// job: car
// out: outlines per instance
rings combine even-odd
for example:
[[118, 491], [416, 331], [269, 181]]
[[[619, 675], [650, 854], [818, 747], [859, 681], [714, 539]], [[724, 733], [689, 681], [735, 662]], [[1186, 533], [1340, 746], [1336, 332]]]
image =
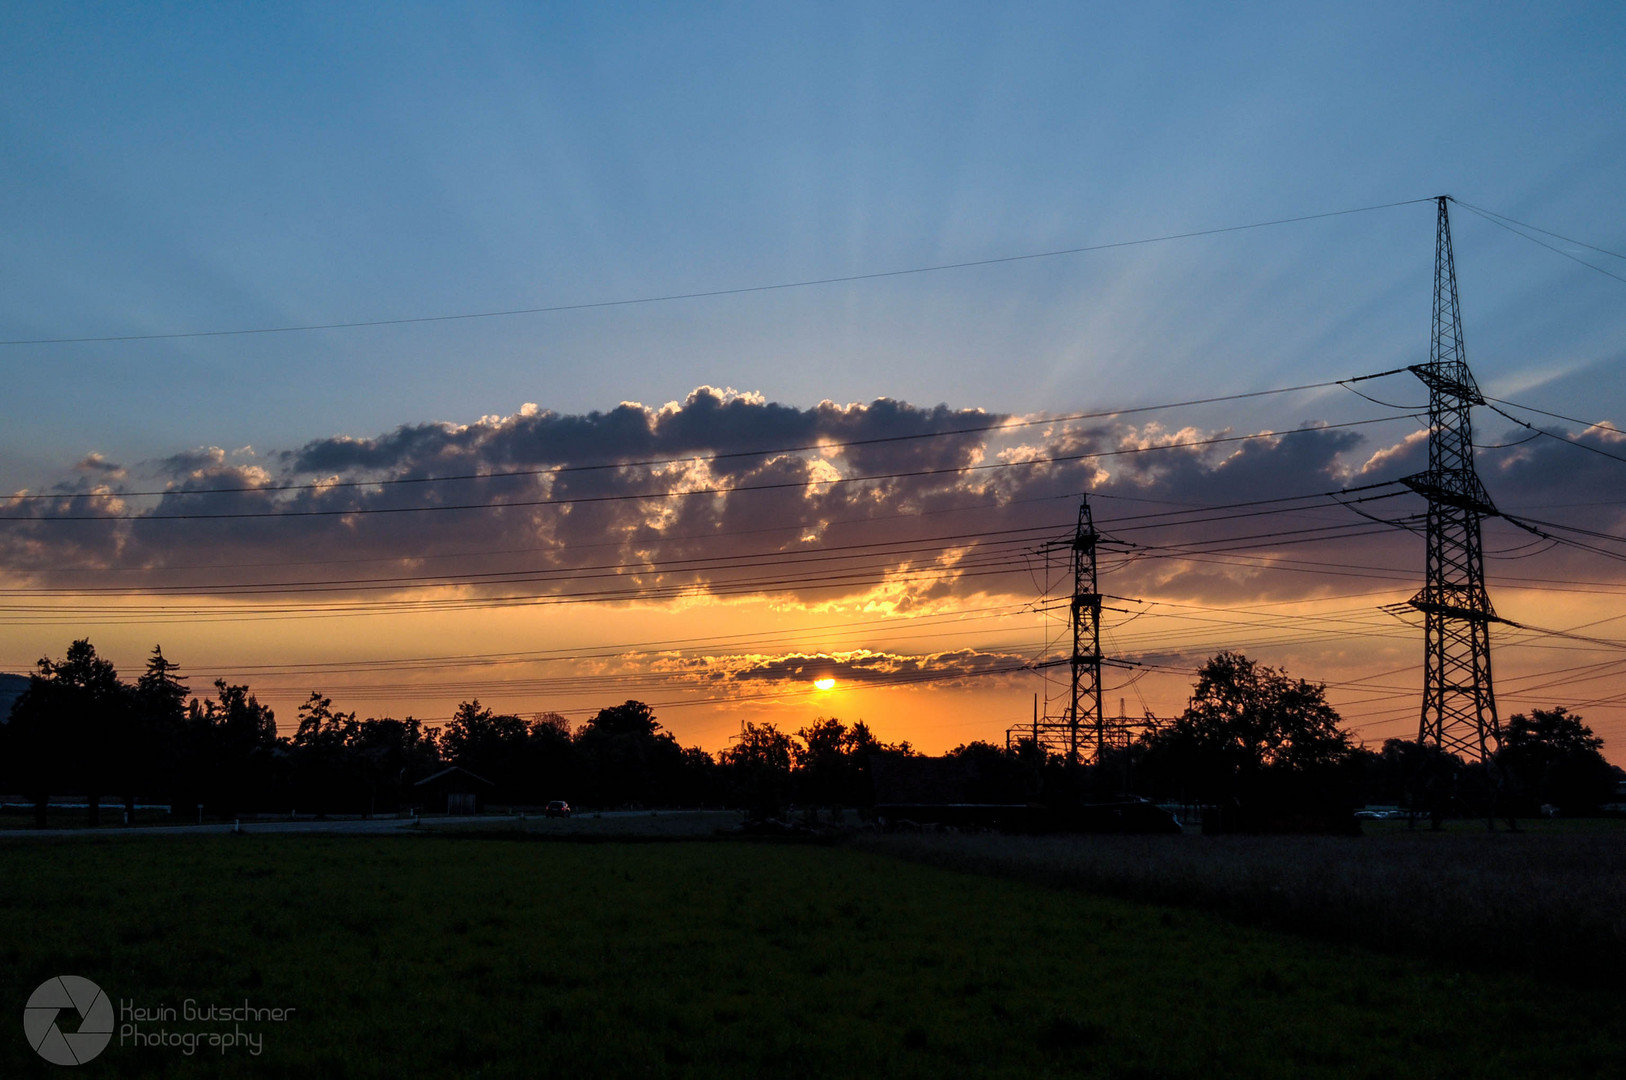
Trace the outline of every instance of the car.
[[548, 803], [545, 809], [545, 816], [550, 817], [570, 817], [572, 812], [569, 804], [562, 800], [553, 800]]

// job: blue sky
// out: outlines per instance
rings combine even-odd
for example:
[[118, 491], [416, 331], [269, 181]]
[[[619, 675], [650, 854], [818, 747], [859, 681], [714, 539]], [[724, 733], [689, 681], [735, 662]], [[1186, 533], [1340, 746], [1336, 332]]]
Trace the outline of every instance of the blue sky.
[[[5, 266], [0, 322], [6, 339], [220, 329], [493, 310], [762, 284], [1102, 243], [1446, 193], [1606, 247], [1625, 247], [1626, 97], [1618, 93], [1626, 20], [1619, 7], [1491, 5], [578, 5], [165, 7], [10, 5], [4, 14]], [[125, 461], [196, 445], [285, 447], [339, 432], [370, 434], [403, 422], [513, 412], [525, 400], [568, 411], [674, 399], [707, 382], [802, 405], [882, 396], [1022, 411], [1159, 398], [1169, 384], [1231, 390], [1392, 367], [1425, 349], [1432, 210], [1427, 205], [1155, 247], [797, 292], [427, 326], [123, 344], [7, 347], [6, 481], [21, 485], [93, 448]], [[1620, 361], [1623, 287], [1459, 211], [1457, 234], [1471, 357], [1486, 382]]]
[[[1617, 4], [759, 4], [203, 5], [10, 3], [1, 7], [0, 340], [163, 334], [403, 318], [619, 300], [887, 271], [1126, 241], [1445, 194], [1617, 252], [1625, 252], [1626, 9]], [[1427, 358], [1435, 208], [1421, 203], [1288, 225], [1093, 253], [783, 291], [477, 320], [278, 334], [0, 346], [0, 487], [41, 489], [93, 451], [138, 477], [185, 450], [254, 447], [259, 460], [338, 435], [368, 440], [405, 425], [514, 416], [526, 402], [564, 414], [685, 400], [697, 386], [731, 387], [797, 408], [886, 398], [1003, 413], [1062, 413], [1311, 382], [1404, 366]], [[1469, 358], [1486, 391], [1588, 419], [1626, 420], [1626, 286], [1456, 207], [1453, 216]], [[1348, 419], [1369, 406], [1343, 391], [1222, 406], [1169, 418], [1210, 432]], [[1624, 277], [1626, 262], [1551, 241]], [[1422, 388], [1403, 379], [1386, 400], [1420, 402]]]

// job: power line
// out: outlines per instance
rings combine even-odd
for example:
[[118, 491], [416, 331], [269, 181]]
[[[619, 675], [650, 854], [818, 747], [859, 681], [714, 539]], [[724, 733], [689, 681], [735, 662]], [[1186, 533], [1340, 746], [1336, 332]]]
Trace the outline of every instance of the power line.
[[[134, 573], [179, 573], [203, 571], [388, 563], [400, 563], [404, 558], [416, 562], [449, 559], [486, 559], [507, 555], [552, 554], [560, 549], [556, 546], [455, 551], [425, 554], [392, 555], [337, 559], [171, 564], [133, 568], [116, 567], [56, 566], [30, 568], [29, 573], [94, 574]], [[841, 526], [920, 518], [1076, 498], [1073, 492], [1059, 494], [977, 502], [954, 506], [860, 517], [820, 519], [823, 526]], [[793, 524], [698, 534], [661, 535], [639, 542], [653, 544], [713, 542], [722, 537], [732, 538], [803, 530], [805, 523], [797, 522]], [[570, 551], [625, 547], [625, 539], [586, 543], [571, 543]]]
[[983, 424], [900, 435], [844, 440], [832, 440], [782, 447], [706, 454], [694, 453], [678, 456], [423, 477], [389, 478], [186, 489], [174, 488], [128, 491], [44, 493], [19, 493], [8, 497], [12, 501], [35, 501], [238, 494], [382, 487], [559, 475], [630, 468], [653, 467], [698, 461], [711, 462], [868, 446], [1067, 423], [1191, 407], [1324, 388], [1384, 377], [1406, 368], [1349, 378], [1163, 403], [1017, 421], [1002, 419]]
[[[1496, 404], [1492, 403], [1493, 399], [1487, 399], [1487, 406], [1503, 417], [1533, 433], [1530, 437], [1512, 445], [1520, 445], [1538, 436], [1545, 436], [1561, 443], [1621, 462], [1626, 462], [1626, 457], [1608, 452], [1598, 447], [1564, 437], [1540, 428], [1518, 417], [1514, 416]], [[1601, 425], [1589, 425], [1590, 428]]]
[[[1460, 205], [1495, 225], [1546, 249], [1610, 278], [1626, 284], [1626, 277], [1612, 272], [1529, 234], [1507, 223], [1513, 219], [1502, 220], [1488, 212], [1481, 211], [1472, 206], [1459, 202]], [[1616, 253], [1604, 251], [1613, 256]], [[1600, 251], [1605, 249], [1593, 248]]]
[[116, 521], [283, 519], [415, 513], [500, 510], [545, 506], [640, 501], [860, 483], [878, 480], [905, 479], [1031, 467], [1162, 451], [1188, 449], [1351, 428], [1416, 417], [1392, 416], [1280, 431], [1271, 431], [1166, 444], [1093, 451], [1012, 461], [820, 479], [812, 478], [775, 483], [603, 495], [492, 502], [435, 504], [399, 507], [365, 507], [340, 509], [236, 511], [221, 513], [176, 513], [0, 515], [0, 521], [54, 522], [69, 521], [111, 522]]
[[1475, 213], [1504, 221], [1581, 247], [1617, 258], [1626, 259], [1626, 255], [1600, 247], [1529, 224], [1485, 208], [1466, 203], [1453, 197], [1452, 201]]
[[[1017, 570], [1007, 554], [991, 551], [952, 563], [900, 568], [885, 565], [834, 572], [822, 568], [772, 577], [753, 577], [740, 580], [696, 580], [659, 586], [635, 585], [630, 588], [601, 588], [556, 592], [529, 591], [495, 596], [327, 602], [323, 604], [182, 608], [171, 605], [134, 605], [100, 606], [79, 603], [66, 613], [54, 606], [12, 604], [0, 622], [9, 625], [80, 623], [93, 616], [100, 624], [129, 624], [161, 620], [167, 622], [207, 622], [276, 619], [340, 618], [414, 612], [481, 610], [509, 607], [669, 601], [691, 597], [791, 593], [803, 594], [950, 579], [959, 581], [1008, 576]], [[1241, 545], [1253, 549], [1338, 540], [1372, 533], [1368, 532], [1312, 536]]]
[[[796, 567], [822, 563], [879, 562], [878, 573], [914, 555], [939, 553], [948, 548], [968, 547], [969, 553], [951, 565], [956, 568], [985, 565], [1013, 547], [1030, 545], [1034, 536], [1055, 531], [1049, 526], [1017, 526], [998, 529], [941, 533], [902, 538], [834, 544], [796, 550], [762, 549], [722, 555], [658, 559], [645, 556], [631, 560], [589, 563], [563, 561], [549, 567], [474, 572], [257, 581], [220, 581], [180, 584], [127, 584], [100, 586], [52, 586], [0, 589], [0, 596], [238, 595], [337, 592], [351, 593], [433, 587], [471, 587], [615, 578], [629, 574], [692, 575], [696, 581], [735, 583], [723, 576], [763, 567]], [[1216, 524], [1315, 508], [1290, 504], [1389, 486], [1381, 483], [1334, 491], [1127, 516], [1116, 526], [1122, 531]], [[1168, 552], [1194, 551], [1213, 543], [1247, 547], [1244, 541], [1290, 535], [1279, 532], [1249, 536], [1219, 536], [1166, 548]], [[1359, 525], [1341, 523], [1296, 532], [1346, 531]], [[149, 571], [135, 567], [123, 573], [143, 576]], [[705, 536], [712, 543], [732, 534]], [[1140, 554], [1154, 550], [1143, 544], [1136, 547]]]
[[[1015, 572], [1017, 567], [999, 549], [1030, 542], [1023, 538], [1051, 530], [1041, 526], [838, 545], [793, 552], [758, 551], [701, 559], [565, 565], [544, 571], [506, 571], [482, 574], [255, 583], [222, 583], [172, 587], [15, 590], [14, 595], [63, 595], [183, 593], [224, 596], [235, 593], [361, 592], [368, 588], [407, 589], [432, 584], [444, 585], [550, 583], [565, 575], [570, 581], [623, 576], [617, 571], [690, 575], [692, 580], [651, 589], [640, 585], [630, 589], [598, 589], [568, 593], [528, 592], [515, 596], [480, 596], [429, 605], [417, 600], [295, 609], [320, 614], [362, 613], [402, 607], [444, 609], [451, 607], [500, 606], [518, 602], [600, 602], [655, 601], [679, 595], [780, 590], [822, 586], [854, 587], [884, 581], [900, 557], [973, 542], [972, 553], [954, 564], [936, 564], [908, 571], [908, 577], [975, 572], [974, 576]], [[1140, 545], [1127, 559], [1168, 558], [1186, 561], [1250, 561], [1255, 558], [1234, 553], [1375, 534], [1355, 524], [1340, 523], [1297, 530], [1221, 536], [1172, 544]], [[1208, 525], [1267, 514], [1297, 512], [1315, 507], [1283, 505], [1339, 493], [1328, 492], [1232, 504], [1195, 508], [1130, 516], [1113, 526], [1120, 531], [1142, 528]], [[814, 562], [884, 560], [880, 565], [856, 566], [839, 574], [802, 572], [770, 578], [705, 577], [773, 566], [798, 567]], [[1365, 577], [1389, 577], [1379, 568], [1307, 563], [1299, 567], [1274, 559], [1262, 564], [1271, 569]], [[1555, 579], [1517, 579], [1532, 589], [1583, 583]], [[173, 609], [147, 609], [151, 616], [175, 616]], [[287, 616], [288, 608], [262, 609]], [[1260, 503], [1277, 503], [1273, 509], [1259, 510]], [[25, 609], [13, 608], [14, 620], [24, 614]]]
[[[601, 588], [556, 592], [527, 591], [515, 594], [431, 599], [344, 601], [313, 604], [196, 609], [162, 605], [75, 606], [69, 616], [73, 621], [101, 615], [100, 623], [122, 623], [158, 619], [166, 621], [235, 621], [247, 618], [330, 618], [398, 612], [491, 609], [518, 605], [539, 606], [592, 603], [656, 602], [694, 596], [748, 595], [757, 593], [812, 592], [939, 580], [947, 576], [957, 581], [1009, 575], [1017, 570], [1006, 553], [993, 549], [973, 553], [958, 562], [911, 567], [884, 565], [835, 571], [819, 568], [766, 577], [756, 576], [738, 580], [704, 578], [656, 586], [637, 584], [630, 588]], [[62, 622], [56, 606], [12, 604], [2, 622], [13, 625]], [[1294, 541], [1276, 541], [1241, 545], [1256, 548], [1347, 538], [1349, 534], [1306, 536]], [[595, 576], [619, 578], [623, 575], [603, 574]], [[363, 591], [347, 587], [346, 593]]]
[[1487, 402], [1493, 402], [1563, 420], [1581, 425], [1588, 430], [1595, 428], [1620, 434], [1626, 434], [1622, 432], [1610, 422], [1606, 421], [1598, 422], [1589, 422], [1565, 415], [1541, 409], [1525, 404], [1497, 398], [1485, 396]]
[[934, 551], [962, 540], [979, 541], [978, 551], [1032, 543], [1029, 534], [1055, 532], [1052, 526], [1032, 526], [1007, 529], [951, 534], [916, 539], [835, 545], [798, 551], [760, 551], [659, 561], [645, 560], [565, 565], [539, 570], [488, 571], [438, 575], [401, 575], [389, 577], [323, 579], [223, 584], [86, 586], [29, 588], [0, 588], [0, 596], [228, 593], [271, 591], [318, 591], [384, 589], [433, 586], [454, 587], [483, 584], [512, 584], [546, 580], [563, 575], [574, 581], [631, 572], [654, 574], [719, 572], [783, 564], [823, 563], [868, 558], [893, 558]]
[[65, 614], [57, 606], [15, 604], [8, 607], [0, 622], [7, 625], [78, 623], [97, 615], [117, 616], [97, 619], [103, 625], [136, 623], [151, 620], [209, 622], [260, 619], [336, 618], [412, 612], [492, 609], [515, 606], [551, 606], [596, 603], [660, 602], [695, 597], [785, 593], [818, 593], [838, 589], [851, 590], [879, 584], [905, 584], [948, 577], [958, 580], [1008, 575], [1013, 569], [1003, 556], [997, 564], [973, 562], [902, 569], [881, 568], [833, 574], [827, 571], [810, 571], [802, 575], [734, 581], [700, 581], [656, 587], [640, 586], [629, 589], [598, 589], [553, 593], [528, 592], [495, 596], [338, 602], [325, 605], [212, 607], [205, 609], [153, 605], [75, 606]]
[[[241, 665], [195, 664], [191, 666], [229, 671], [232, 675], [261, 675], [283, 677], [395, 671], [415, 671], [448, 668], [470, 669], [507, 667], [635, 657], [654, 658], [673, 656], [692, 659], [720, 649], [791, 647], [809, 648], [806, 642], [811, 635], [822, 641], [858, 636], [883, 641], [895, 636], [913, 640], [994, 636], [1000, 632], [987, 629], [918, 631], [916, 626], [934, 627], [946, 622], [957, 625], [1009, 620], [1027, 613], [1026, 604], [985, 607], [908, 619], [893, 618], [811, 626], [754, 634], [702, 637], [520, 653], [467, 654], [361, 660], [345, 662]], [[810, 655], [832, 655], [837, 652], [864, 652], [876, 650], [835, 650], [823, 645]]]
[[0, 346], [103, 343], [280, 334], [316, 331], [466, 321], [645, 305], [773, 292], [835, 284], [879, 280], [1083, 254], [1257, 229], [1367, 212], [1432, 201], [1428, 199], [1414, 199], [1235, 225], [1203, 229], [1124, 241], [957, 262], [758, 285], [565, 304], [462, 313], [234, 329], [95, 336], [0, 340]]

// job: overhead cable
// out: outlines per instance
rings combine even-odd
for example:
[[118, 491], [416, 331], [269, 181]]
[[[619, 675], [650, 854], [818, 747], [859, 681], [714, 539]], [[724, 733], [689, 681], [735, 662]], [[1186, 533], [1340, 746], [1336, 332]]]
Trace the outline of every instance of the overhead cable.
[[[234, 511], [222, 513], [172, 513], [0, 515], [0, 520], [38, 522], [85, 521], [233, 520], [255, 518], [286, 519], [414, 513], [500, 510], [544, 506], [654, 500], [759, 491], [832, 486], [873, 481], [975, 473], [1081, 461], [1312, 434], [1407, 419], [1419, 420], [1417, 416], [1391, 416], [1309, 427], [1142, 446], [1000, 462], [829, 478], [806, 478], [794, 481], [631, 493], [491, 502], [435, 504], [398, 507], [358, 507], [339, 509]], [[170, 495], [191, 494], [180, 490]]]
[[466, 321], [644, 305], [773, 292], [844, 283], [870, 281], [1076, 255], [1265, 228], [1434, 201], [1428, 197], [1221, 227], [1209, 228], [1122, 241], [982, 259], [740, 287], [670, 293], [618, 299], [447, 314], [218, 330], [178, 331], [158, 333], [0, 340], [0, 346], [101, 343], [280, 334], [316, 331]]

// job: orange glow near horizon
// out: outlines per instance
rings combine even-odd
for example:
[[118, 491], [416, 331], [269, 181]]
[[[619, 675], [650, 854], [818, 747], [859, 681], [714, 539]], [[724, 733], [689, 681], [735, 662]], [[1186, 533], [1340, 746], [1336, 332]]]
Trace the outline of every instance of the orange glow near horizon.
[[[266, 618], [220, 602], [189, 602], [185, 618], [150, 619], [135, 596], [96, 619], [65, 604], [50, 623], [0, 626], [0, 670], [26, 675], [40, 656], [62, 657], [71, 640], [88, 637], [127, 682], [138, 677], [155, 643], [180, 667], [195, 697], [212, 697], [215, 678], [245, 685], [276, 713], [282, 734], [292, 734], [298, 709], [314, 689], [361, 717], [410, 716], [438, 725], [465, 700], [524, 717], [555, 711], [579, 725], [600, 709], [631, 698], [646, 702], [681, 743], [714, 752], [726, 746], [744, 721], [773, 724], [791, 735], [822, 715], [868, 724], [878, 737], [936, 755], [976, 739], [1003, 745], [1006, 731], [1030, 722], [1035, 694], [1055, 713], [1066, 694], [1066, 669], [912, 682], [911, 677], [966, 650], [1030, 657], [1045, 631], [1022, 597], [981, 595], [955, 606], [879, 616], [853, 604], [808, 608], [760, 598], [676, 604], [505, 608], [372, 618]], [[1150, 662], [1132, 674], [1107, 673], [1107, 713], [1177, 715], [1186, 703], [1195, 666], [1221, 649], [1234, 649], [1296, 677], [1324, 683], [1350, 734], [1376, 750], [1386, 738], [1415, 738], [1421, 686], [1421, 632], [1377, 610], [1387, 593], [1261, 605], [1270, 622], [1243, 606], [1203, 607], [1171, 598], [1105, 629], [1109, 651]], [[1495, 641], [1500, 717], [1567, 704], [1605, 741], [1604, 754], [1618, 763], [1626, 750], [1626, 719], [1615, 699], [1614, 654], [1579, 641], [1530, 643], [1507, 631]], [[1618, 617], [1617, 596], [1510, 590], [1502, 602], [1511, 617], [1563, 628]], [[1562, 668], [1600, 664], [1573, 685], [1560, 682]], [[1291, 616], [1297, 634], [1285, 636], [1274, 624]]]

